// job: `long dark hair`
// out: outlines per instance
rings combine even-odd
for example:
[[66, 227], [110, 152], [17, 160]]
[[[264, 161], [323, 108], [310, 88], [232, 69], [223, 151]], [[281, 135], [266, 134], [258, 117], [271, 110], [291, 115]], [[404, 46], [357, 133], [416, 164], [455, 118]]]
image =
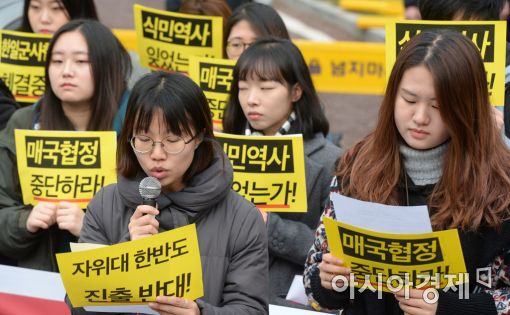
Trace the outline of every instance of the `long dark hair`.
[[[98, 17], [95, 5], [93, 0], [57, 0], [57, 2], [61, 8], [63, 8], [69, 20], [80, 19], [87, 19], [98, 20]], [[33, 32], [28, 19], [28, 11], [31, 0], [24, 0], [24, 5], [21, 28], [18, 30], [28, 32]]]
[[301, 98], [292, 104], [297, 117], [291, 128], [291, 133], [302, 133], [304, 139], [310, 139], [314, 137], [315, 133], [320, 132], [327, 136], [329, 129], [329, 124], [325, 116], [315, 89], [306, 63], [299, 49], [290, 40], [267, 37], [257, 41], [241, 55], [234, 68], [234, 74], [228, 103], [225, 109], [223, 124], [225, 132], [235, 134], [243, 134], [247, 120], [242, 110], [239, 100], [239, 81], [252, 77], [262, 80], [275, 80], [288, 87], [290, 92], [291, 88], [297, 84], [302, 90]]
[[482, 225], [498, 227], [502, 221], [509, 218], [510, 192], [510, 152], [503, 143], [502, 138], [494, 123], [488, 92], [485, 70], [479, 51], [470, 40], [458, 33], [450, 31], [426, 31], [412, 38], [399, 54], [390, 75], [375, 130], [352, 148], [342, 157], [337, 174], [340, 179], [340, 190], [342, 194], [363, 200], [396, 205], [402, 203], [398, 191], [398, 184], [402, 176], [403, 165], [399, 150], [399, 146], [403, 141], [396, 127], [394, 116], [395, 103], [402, 78], [406, 70], [419, 66], [425, 66], [430, 72], [434, 80], [434, 87], [442, 121], [448, 130], [451, 139], [444, 158], [442, 176], [429, 198], [427, 204], [433, 211], [431, 222], [435, 230], [459, 227], [466, 230], [475, 230]]
[[194, 136], [198, 134], [204, 139], [195, 151], [193, 162], [184, 174], [183, 181], [186, 182], [194, 176], [207, 168], [210, 164], [214, 156], [214, 148], [212, 139], [214, 139], [211, 114], [207, 100], [201, 89], [187, 76], [177, 73], [155, 72], [143, 77], [136, 83], [129, 98], [127, 112], [120, 136], [117, 153], [118, 173], [127, 178], [133, 178], [141, 169], [135, 154], [130, 145], [130, 140], [134, 133], [141, 131], [147, 132], [154, 116], [160, 111], [163, 113], [165, 125], [172, 134], [180, 136], [184, 134]]
[[81, 32], [87, 42], [89, 58], [94, 85], [94, 92], [91, 102], [91, 117], [86, 130], [111, 130], [118, 106], [123, 94], [127, 87], [127, 79], [131, 72], [131, 63], [129, 55], [118, 39], [113, 34], [110, 29], [99, 22], [91, 20], [83, 20], [79, 19], [68, 22], [55, 33], [50, 42], [48, 50], [45, 71], [45, 92], [41, 100], [40, 115], [41, 128], [47, 130], [74, 130], [73, 126], [64, 114], [61, 101], [52, 90], [48, 70], [51, 65], [52, 54], [54, 46], [62, 34], [75, 31]]

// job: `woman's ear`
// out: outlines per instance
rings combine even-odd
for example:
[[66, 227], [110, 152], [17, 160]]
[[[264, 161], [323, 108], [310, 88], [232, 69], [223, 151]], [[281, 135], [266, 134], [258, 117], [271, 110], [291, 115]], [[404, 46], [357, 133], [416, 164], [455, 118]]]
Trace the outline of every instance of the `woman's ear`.
[[302, 93], [302, 89], [298, 82], [292, 87], [291, 92], [291, 100], [292, 102], [296, 102], [301, 99]]

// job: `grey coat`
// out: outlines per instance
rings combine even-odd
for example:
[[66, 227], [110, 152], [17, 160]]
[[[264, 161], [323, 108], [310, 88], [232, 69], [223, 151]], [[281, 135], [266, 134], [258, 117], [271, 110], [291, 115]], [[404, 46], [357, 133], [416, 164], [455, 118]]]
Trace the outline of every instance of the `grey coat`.
[[331, 143], [320, 132], [313, 138], [304, 142], [305, 162], [305, 168], [308, 210], [306, 213], [269, 213], [268, 218], [268, 235], [270, 262], [269, 267], [270, 286], [271, 290], [270, 303], [283, 305], [287, 304], [284, 300], [294, 276], [303, 273], [304, 265], [309, 250], [313, 243], [315, 230], [329, 194], [330, 181], [334, 173], [336, 161], [342, 153], [341, 149]]
[[[215, 157], [210, 167], [192, 178], [184, 189], [178, 192], [163, 192], [157, 200], [160, 213], [157, 217], [160, 231], [170, 230], [191, 223], [196, 223], [203, 273], [204, 297], [197, 300], [202, 314], [268, 314], [268, 253], [265, 227], [259, 211], [249, 202], [231, 189], [233, 173], [232, 168], [226, 156], [220, 155]], [[89, 204], [85, 217], [79, 241], [103, 244], [112, 244], [129, 241], [128, 223], [136, 208], [142, 201], [138, 191], [139, 182], [145, 175], [141, 174], [132, 180], [120, 177], [117, 184], [110, 185], [100, 190]]]

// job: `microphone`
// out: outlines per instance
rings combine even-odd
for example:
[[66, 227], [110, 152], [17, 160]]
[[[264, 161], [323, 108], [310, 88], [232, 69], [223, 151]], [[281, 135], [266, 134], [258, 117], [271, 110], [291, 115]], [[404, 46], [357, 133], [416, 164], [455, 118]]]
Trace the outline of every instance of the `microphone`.
[[140, 182], [139, 187], [139, 192], [142, 198], [142, 205], [149, 205], [156, 208], [156, 198], [160, 195], [161, 189], [161, 185], [158, 179], [154, 177], [146, 177]]

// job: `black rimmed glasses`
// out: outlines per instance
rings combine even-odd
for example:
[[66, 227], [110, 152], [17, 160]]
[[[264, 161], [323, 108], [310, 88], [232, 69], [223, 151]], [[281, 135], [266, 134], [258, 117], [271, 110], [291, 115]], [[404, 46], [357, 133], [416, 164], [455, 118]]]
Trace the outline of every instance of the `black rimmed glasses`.
[[152, 151], [156, 143], [160, 143], [162, 148], [166, 153], [175, 155], [180, 153], [184, 150], [185, 146], [195, 139], [201, 133], [198, 133], [187, 141], [179, 136], [171, 136], [167, 137], [161, 141], [155, 141], [151, 138], [147, 136], [141, 135], [137, 135], [132, 137], [130, 141], [132, 147], [135, 152], [140, 154], [144, 154], [148, 153]]

